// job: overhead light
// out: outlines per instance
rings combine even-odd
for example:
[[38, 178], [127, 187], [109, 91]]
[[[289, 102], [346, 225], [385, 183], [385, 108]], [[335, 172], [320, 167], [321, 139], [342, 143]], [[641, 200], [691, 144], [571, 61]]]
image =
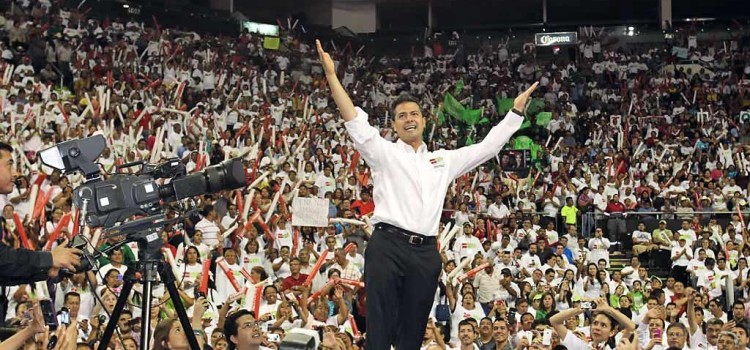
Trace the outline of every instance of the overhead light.
[[128, 4], [123, 4], [123, 8], [127, 8], [125, 9], [129, 8], [129, 5]]
[[628, 29], [628, 31], [634, 31], [635, 28], [633, 26], [629, 26]]

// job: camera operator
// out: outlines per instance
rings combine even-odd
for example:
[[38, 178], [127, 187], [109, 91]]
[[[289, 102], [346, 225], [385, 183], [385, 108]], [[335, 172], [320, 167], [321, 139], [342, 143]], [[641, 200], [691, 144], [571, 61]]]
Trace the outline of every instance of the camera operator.
[[[61, 267], [73, 270], [80, 265], [80, 256], [83, 252], [78, 249], [67, 248], [65, 242], [49, 252], [35, 251], [24, 249], [14, 249], [0, 242], [0, 286], [19, 285], [44, 280], [48, 277], [56, 277]], [[8, 194], [12, 192], [17, 174], [12, 155], [13, 149], [10, 145], [0, 142], [0, 194]], [[4, 320], [7, 306], [7, 297], [4, 286], [0, 297], [0, 319]]]

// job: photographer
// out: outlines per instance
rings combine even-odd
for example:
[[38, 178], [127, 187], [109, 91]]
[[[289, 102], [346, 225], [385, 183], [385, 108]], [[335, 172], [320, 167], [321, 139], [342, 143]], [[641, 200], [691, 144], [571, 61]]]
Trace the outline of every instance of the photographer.
[[[23, 249], [14, 249], [0, 242], [0, 286], [18, 285], [43, 280], [49, 277], [57, 277], [60, 268], [65, 268], [73, 270], [80, 264], [80, 250], [66, 247], [68, 241], [65, 241], [50, 252], [40, 252]], [[0, 142], [0, 194], [7, 194], [12, 193], [17, 174], [12, 155], [13, 149], [10, 145]], [[7, 312], [7, 300], [4, 286], [0, 296], [0, 320], [4, 320]]]
[[[25, 249], [15, 249], [0, 243], [0, 286], [15, 285], [34, 282], [57, 276], [60, 268], [65, 268], [73, 270], [80, 264], [80, 257], [82, 253], [79, 249], [66, 248], [67, 242], [65, 242], [50, 252], [38, 252]], [[12, 192], [17, 174], [12, 155], [13, 149], [10, 145], [0, 142], [0, 194], [8, 194]]]

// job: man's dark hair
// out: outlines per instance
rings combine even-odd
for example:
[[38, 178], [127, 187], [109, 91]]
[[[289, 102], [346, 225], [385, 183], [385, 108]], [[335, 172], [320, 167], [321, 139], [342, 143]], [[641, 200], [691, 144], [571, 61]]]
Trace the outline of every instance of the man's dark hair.
[[211, 204], [204, 206], [202, 213], [200, 214], [205, 217], [207, 217], [214, 209], [213, 205], [209, 205]]
[[474, 325], [475, 324], [471, 322], [474, 321], [473, 318], [468, 318], [460, 321], [458, 326], [459, 328], [466, 325], [471, 326], [472, 330], [472, 331], [476, 332], [477, 331]]
[[0, 142], [0, 151], [4, 150], [12, 154], [13, 152], [13, 147], [10, 145], [6, 143], [2, 142]]
[[418, 107], [423, 116], [426, 116], [422, 112], [422, 111], [419, 99], [411, 95], [407, 94], [401, 94], [403, 95], [399, 95], [392, 103], [391, 106], [391, 110], [393, 114], [393, 115], [395, 119], [396, 113], [396, 107], [401, 104], [411, 102], [415, 103]]
[[278, 289], [273, 285], [269, 285], [267, 286], [263, 289], [263, 293], [265, 296], [266, 291], [270, 289], [272, 289], [276, 292], [278, 293]]
[[80, 301], [81, 297], [80, 294], [76, 292], [69, 292], [65, 294], [64, 299], [64, 303], [66, 303], [69, 299], [71, 297], [78, 297]]
[[224, 326], [224, 335], [227, 342], [230, 350], [236, 349], [235, 344], [231, 340], [231, 336], [237, 336], [239, 325], [238, 327], [237, 321], [241, 316], [249, 315], [255, 318], [254, 312], [242, 309], [234, 313], [233, 313], [226, 318]]
[[662, 295], [664, 295], [664, 291], [661, 289], [654, 289], [653, 291], [652, 289], [650, 296], [656, 298], [658, 301], [658, 298]]

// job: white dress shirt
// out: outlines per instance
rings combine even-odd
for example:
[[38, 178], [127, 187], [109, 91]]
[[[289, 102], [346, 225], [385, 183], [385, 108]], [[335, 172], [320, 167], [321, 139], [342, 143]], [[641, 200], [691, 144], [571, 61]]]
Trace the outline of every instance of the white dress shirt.
[[[678, 256], [680, 257], [675, 260], [672, 260], [672, 267], [678, 266], [687, 267], [690, 261], [693, 257], [692, 254], [692, 250], [687, 245], [683, 246], [673, 247], [671, 250], [671, 257], [674, 258]], [[684, 250], [685, 254], [681, 254]]]
[[509, 216], [510, 212], [506, 205], [502, 203], [499, 205], [496, 203], [494, 203], [489, 206], [487, 214], [491, 217], [498, 220], [503, 219]]
[[367, 114], [357, 106], [357, 116], [345, 125], [359, 152], [372, 170], [372, 178], [378, 185], [374, 190], [375, 211], [371, 221], [375, 224], [382, 222], [410, 231], [428, 236], [437, 236], [439, 219], [442, 212], [445, 194], [451, 182], [456, 178], [495, 156], [519, 128], [524, 118], [510, 111], [501, 122], [492, 128], [482, 142], [455, 150], [441, 150], [429, 152], [424, 142], [416, 152], [413, 147], [400, 140], [393, 143], [382, 138], [377, 129], [369, 125]]

